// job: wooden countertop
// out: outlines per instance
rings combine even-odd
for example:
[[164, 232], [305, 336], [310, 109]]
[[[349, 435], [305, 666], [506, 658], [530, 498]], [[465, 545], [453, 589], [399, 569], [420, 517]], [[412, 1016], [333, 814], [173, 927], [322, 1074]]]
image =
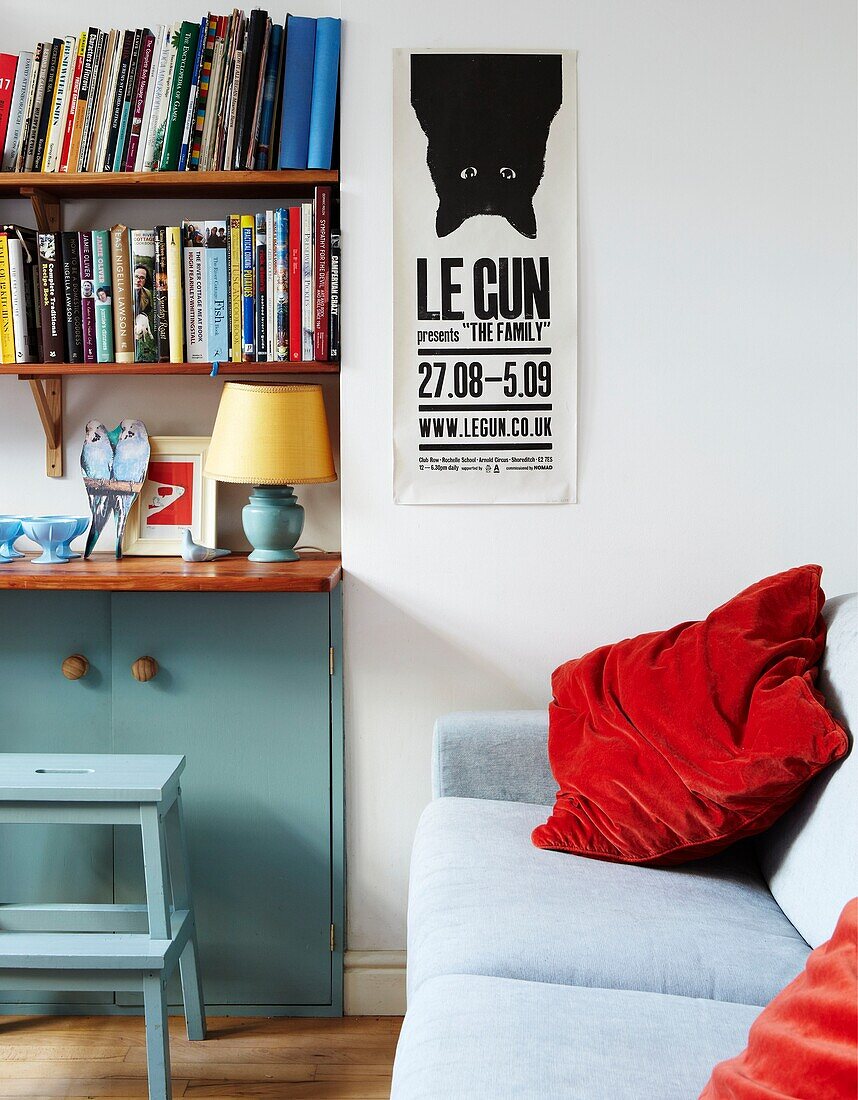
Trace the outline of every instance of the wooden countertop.
[[7, 564], [0, 564], [0, 589], [37, 590], [179, 591], [210, 592], [329, 592], [339, 584], [343, 575], [340, 554], [303, 553], [300, 561], [292, 563], [251, 563], [245, 554], [236, 554], [212, 562], [186, 563], [181, 557], [151, 557], [129, 556], [117, 561], [111, 553], [94, 553], [87, 562], [81, 558], [59, 565], [34, 565], [34, 554]]

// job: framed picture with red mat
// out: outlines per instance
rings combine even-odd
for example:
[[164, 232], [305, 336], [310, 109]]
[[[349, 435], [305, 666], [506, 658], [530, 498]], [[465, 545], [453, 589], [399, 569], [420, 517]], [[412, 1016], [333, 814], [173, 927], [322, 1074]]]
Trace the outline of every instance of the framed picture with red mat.
[[129, 516], [123, 543], [123, 555], [180, 556], [184, 529], [190, 528], [194, 542], [209, 546], [216, 543], [216, 504], [217, 482], [203, 477], [203, 473], [210, 437], [150, 437], [151, 452], [146, 480]]

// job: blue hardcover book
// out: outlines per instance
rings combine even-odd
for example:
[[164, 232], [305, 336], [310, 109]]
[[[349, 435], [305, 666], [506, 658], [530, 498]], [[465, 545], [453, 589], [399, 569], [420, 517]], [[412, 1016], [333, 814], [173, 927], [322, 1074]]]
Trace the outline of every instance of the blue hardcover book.
[[280, 66], [280, 60], [283, 36], [283, 28], [279, 24], [272, 25], [263, 90], [263, 98], [261, 107], [257, 149], [253, 167], [262, 170], [269, 168], [270, 156], [270, 147], [274, 117], [274, 103], [276, 96], [276, 84]]
[[205, 225], [206, 231], [206, 301], [208, 361], [215, 362], [230, 361], [229, 336], [229, 288], [226, 221], [207, 221]]
[[314, 66], [307, 167], [313, 169], [331, 169], [331, 164], [337, 93], [341, 27], [341, 20], [337, 18], [319, 18], [317, 22], [315, 44]]
[[280, 168], [307, 169], [312, 94], [316, 25], [316, 19], [289, 15], [287, 19], [281, 121]]
[[191, 140], [196, 119], [196, 109], [202, 60], [207, 35], [208, 15], [201, 20], [201, 22], [193, 71], [191, 87], [177, 170], [182, 171], [186, 170]]

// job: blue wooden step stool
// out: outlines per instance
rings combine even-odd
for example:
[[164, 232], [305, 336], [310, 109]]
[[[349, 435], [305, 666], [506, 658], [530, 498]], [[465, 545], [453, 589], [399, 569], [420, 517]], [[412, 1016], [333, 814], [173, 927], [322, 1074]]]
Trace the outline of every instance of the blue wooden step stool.
[[0, 754], [0, 823], [18, 823], [134, 825], [141, 829], [147, 901], [145, 905], [79, 904], [0, 904], [0, 988], [70, 991], [141, 991], [144, 999], [150, 1100], [170, 1100], [171, 1092], [166, 982], [179, 963], [188, 1039], [204, 1040], [206, 1029], [179, 779], [185, 765], [184, 756], [27, 754]]

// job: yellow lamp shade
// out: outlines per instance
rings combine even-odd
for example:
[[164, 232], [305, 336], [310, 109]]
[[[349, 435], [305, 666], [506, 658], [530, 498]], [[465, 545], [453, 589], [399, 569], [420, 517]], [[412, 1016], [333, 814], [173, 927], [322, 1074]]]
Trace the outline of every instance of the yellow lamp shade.
[[205, 476], [221, 481], [257, 485], [288, 485], [333, 482], [336, 478], [321, 387], [307, 384], [267, 384], [227, 382], [224, 386], [205, 466]]

